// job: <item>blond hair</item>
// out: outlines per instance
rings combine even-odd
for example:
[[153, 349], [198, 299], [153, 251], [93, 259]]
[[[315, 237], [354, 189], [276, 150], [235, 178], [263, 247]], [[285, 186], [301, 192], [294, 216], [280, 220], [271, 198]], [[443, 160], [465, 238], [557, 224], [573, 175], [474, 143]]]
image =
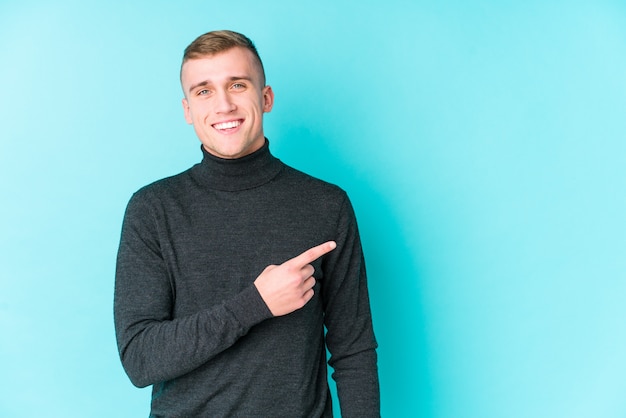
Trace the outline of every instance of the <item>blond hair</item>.
[[182, 72], [182, 66], [186, 61], [214, 55], [236, 47], [241, 47], [246, 49], [251, 52], [256, 59], [261, 77], [261, 84], [265, 86], [265, 73], [262, 61], [254, 44], [250, 39], [243, 34], [227, 30], [220, 30], [218, 31], [212, 31], [199, 36], [185, 49], [181, 66]]

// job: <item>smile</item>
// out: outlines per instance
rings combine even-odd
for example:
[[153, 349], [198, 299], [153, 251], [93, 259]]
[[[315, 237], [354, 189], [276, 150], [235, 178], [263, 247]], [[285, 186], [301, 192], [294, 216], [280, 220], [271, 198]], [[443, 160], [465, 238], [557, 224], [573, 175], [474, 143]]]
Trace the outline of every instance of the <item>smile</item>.
[[242, 124], [242, 120], [233, 120], [235, 121], [230, 121], [219, 123], [212, 125], [215, 129], [220, 130], [226, 130], [235, 128], [241, 125]]

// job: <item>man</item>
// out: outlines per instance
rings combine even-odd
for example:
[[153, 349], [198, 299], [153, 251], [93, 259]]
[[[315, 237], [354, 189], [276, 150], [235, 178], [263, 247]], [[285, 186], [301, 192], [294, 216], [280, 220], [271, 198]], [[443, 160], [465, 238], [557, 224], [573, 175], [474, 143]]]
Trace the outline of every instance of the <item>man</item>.
[[273, 109], [274, 93], [266, 83], [263, 66], [254, 44], [244, 35], [224, 30], [201, 35], [186, 48], [181, 69], [184, 114], [202, 143], [203, 161], [182, 173], [148, 185], [133, 195], [126, 210], [117, 262], [114, 311], [117, 340], [122, 363], [132, 382], [139, 387], [153, 385], [151, 417], [331, 417], [332, 409], [327, 379], [326, 347], [330, 353], [329, 363], [333, 368], [343, 417], [379, 417], [379, 396], [375, 340], [372, 327], [364, 263], [354, 212], [343, 190], [288, 167], [271, 154], [263, 130], [263, 114]]

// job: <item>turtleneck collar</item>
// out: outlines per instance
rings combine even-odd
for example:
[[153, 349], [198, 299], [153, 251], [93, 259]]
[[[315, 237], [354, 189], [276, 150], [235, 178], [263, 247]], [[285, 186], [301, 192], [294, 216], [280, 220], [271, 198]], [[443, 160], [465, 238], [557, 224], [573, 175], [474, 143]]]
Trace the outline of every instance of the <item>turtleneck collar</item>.
[[237, 159], [222, 159], [207, 152], [202, 145], [203, 159], [201, 163], [195, 165], [192, 169], [191, 173], [196, 180], [202, 184], [210, 188], [225, 191], [239, 191], [254, 188], [262, 185], [270, 181], [282, 170], [283, 164], [269, 152], [269, 141], [266, 139], [264, 146], [253, 153]]

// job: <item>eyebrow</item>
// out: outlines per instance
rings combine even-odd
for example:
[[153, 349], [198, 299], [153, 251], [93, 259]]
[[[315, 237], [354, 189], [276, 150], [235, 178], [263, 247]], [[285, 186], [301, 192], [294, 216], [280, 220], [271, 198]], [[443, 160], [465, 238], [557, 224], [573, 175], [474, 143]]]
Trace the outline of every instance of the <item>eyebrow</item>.
[[[199, 87], [207, 86], [208, 85], [212, 84], [209, 80], [206, 80], [199, 82], [189, 87], [188, 92], [190, 93]], [[243, 80], [251, 82], [253, 82], [252, 78], [248, 76], [232, 76], [227, 79], [232, 82], [232, 81]]]

